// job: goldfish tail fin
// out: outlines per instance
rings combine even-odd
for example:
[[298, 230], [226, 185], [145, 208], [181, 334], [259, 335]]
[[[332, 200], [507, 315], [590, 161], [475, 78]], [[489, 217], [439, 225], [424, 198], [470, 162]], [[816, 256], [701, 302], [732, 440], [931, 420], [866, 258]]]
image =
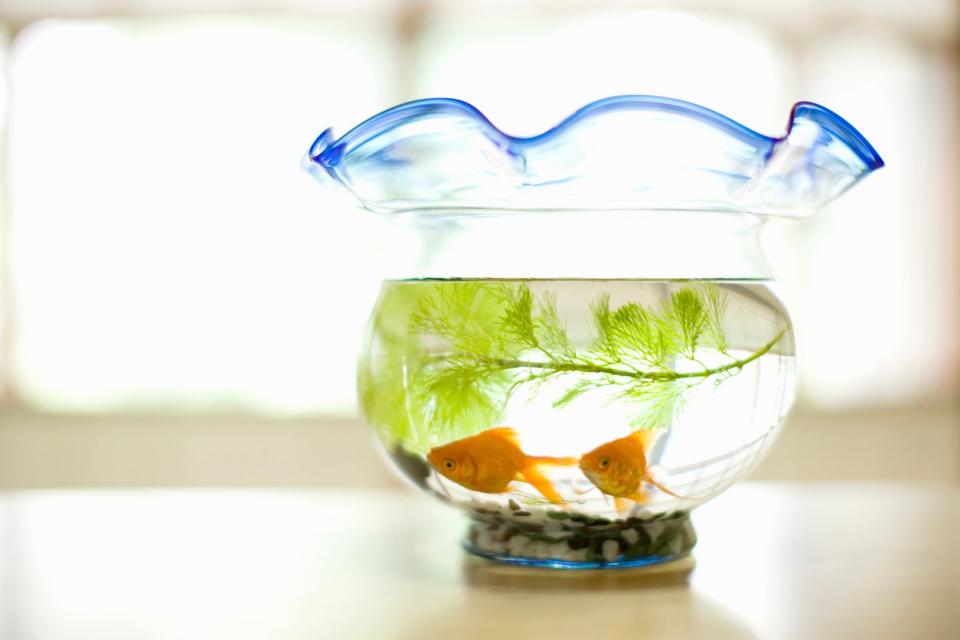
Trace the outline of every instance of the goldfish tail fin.
[[524, 479], [538, 491], [548, 500], [556, 504], [565, 504], [565, 502], [558, 493], [549, 479], [541, 473], [536, 464], [528, 464], [521, 472]]
[[561, 457], [539, 456], [527, 456], [528, 464], [533, 465], [569, 466], [573, 466], [578, 464], [580, 459], [579, 457]]

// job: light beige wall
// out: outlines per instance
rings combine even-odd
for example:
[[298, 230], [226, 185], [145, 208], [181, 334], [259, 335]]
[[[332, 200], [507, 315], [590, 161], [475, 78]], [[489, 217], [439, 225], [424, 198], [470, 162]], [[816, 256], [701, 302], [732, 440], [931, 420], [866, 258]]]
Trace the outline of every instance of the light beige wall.
[[[402, 486], [381, 458], [368, 429], [357, 420], [342, 418], [265, 419], [246, 416], [137, 416], [60, 417], [8, 412], [0, 415], [0, 489], [43, 487], [275, 486]], [[795, 412], [766, 460], [754, 471], [753, 478], [785, 481], [890, 480], [960, 483], [960, 413], [953, 407], [844, 413]]]

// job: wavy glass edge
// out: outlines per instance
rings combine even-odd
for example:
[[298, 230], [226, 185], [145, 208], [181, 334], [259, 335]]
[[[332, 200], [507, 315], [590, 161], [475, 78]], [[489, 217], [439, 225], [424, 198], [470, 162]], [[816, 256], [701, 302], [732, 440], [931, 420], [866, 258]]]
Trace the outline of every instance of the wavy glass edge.
[[[845, 119], [822, 105], [801, 100], [792, 107], [784, 136], [768, 137], [714, 110], [686, 101], [659, 96], [621, 95], [590, 102], [545, 132], [529, 137], [514, 137], [495, 126], [478, 108], [454, 98], [427, 98], [397, 105], [367, 119], [336, 140], [330, 127], [317, 136], [302, 163], [318, 180], [331, 180], [350, 191], [365, 209], [383, 213], [420, 212], [453, 216], [493, 210], [625, 210], [676, 209], [738, 211], [775, 215], [800, 216], [824, 205], [885, 164], [872, 144]], [[643, 145], [647, 162], [659, 162], [658, 153], [669, 157], [650, 180], [639, 167], [634, 176], [623, 170], [633, 159], [613, 167], [604, 155], [616, 134], [628, 138], [632, 128], [650, 133], [650, 125], [671, 127], [680, 134], [679, 144], [654, 138], [652, 148]], [[632, 117], [620, 131], [596, 133], [598, 126], [612, 122], [618, 113]], [[537, 163], [550, 165], [553, 175], [544, 180], [530, 180], [529, 169]], [[567, 153], [567, 147], [576, 147], [578, 154]]]

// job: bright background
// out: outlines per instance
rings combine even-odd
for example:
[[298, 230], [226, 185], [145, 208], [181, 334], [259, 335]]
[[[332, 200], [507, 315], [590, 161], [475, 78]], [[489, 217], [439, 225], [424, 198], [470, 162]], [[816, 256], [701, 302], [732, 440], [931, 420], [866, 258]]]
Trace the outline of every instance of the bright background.
[[766, 247], [801, 336], [803, 363], [798, 411], [760, 476], [787, 479], [884, 478], [960, 481], [960, 423], [956, 409], [960, 384], [960, 29], [960, 6], [947, 0], [788, 3], [736, 0], [672, 3], [603, 1], [282, 2], [217, 0], [77, 2], [7, 0], [0, 7], [7, 29], [2, 113], [5, 124], [0, 257], [0, 486], [227, 484], [369, 484], [389, 481], [356, 419], [352, 366], [380, 269], [368, 219], [302, 173], [298, 162], [317, 133], [330, 124], [339, 134], [369, 115], [403, 100], [439, 95], [466, 98], [511, 134], [535, 134], [591, 100], [618, 93], [662, 94], [704, 104], [771, 136], [782, 133], [794, 101], [818, 101], [846, 117], [869, 138], [889, 164], [812, 221], [769, 228]]

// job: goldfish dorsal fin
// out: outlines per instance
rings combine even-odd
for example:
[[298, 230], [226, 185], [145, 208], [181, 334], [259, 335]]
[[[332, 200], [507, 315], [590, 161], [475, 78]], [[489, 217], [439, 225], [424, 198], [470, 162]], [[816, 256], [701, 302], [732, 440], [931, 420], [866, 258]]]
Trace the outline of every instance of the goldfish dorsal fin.
[[505, 439], [515, 445], [519, 446], [519, 438], [516, 431], [513, 428], [505, 426], [492, 428], [484, 432], [487, 434]]
[[646, 453], [650, 451], [657, 439], [661, 435], [661, 430], [657, 429], [642, 429], [635, 432], [631, 435], [640, 442], [644, 452]]

